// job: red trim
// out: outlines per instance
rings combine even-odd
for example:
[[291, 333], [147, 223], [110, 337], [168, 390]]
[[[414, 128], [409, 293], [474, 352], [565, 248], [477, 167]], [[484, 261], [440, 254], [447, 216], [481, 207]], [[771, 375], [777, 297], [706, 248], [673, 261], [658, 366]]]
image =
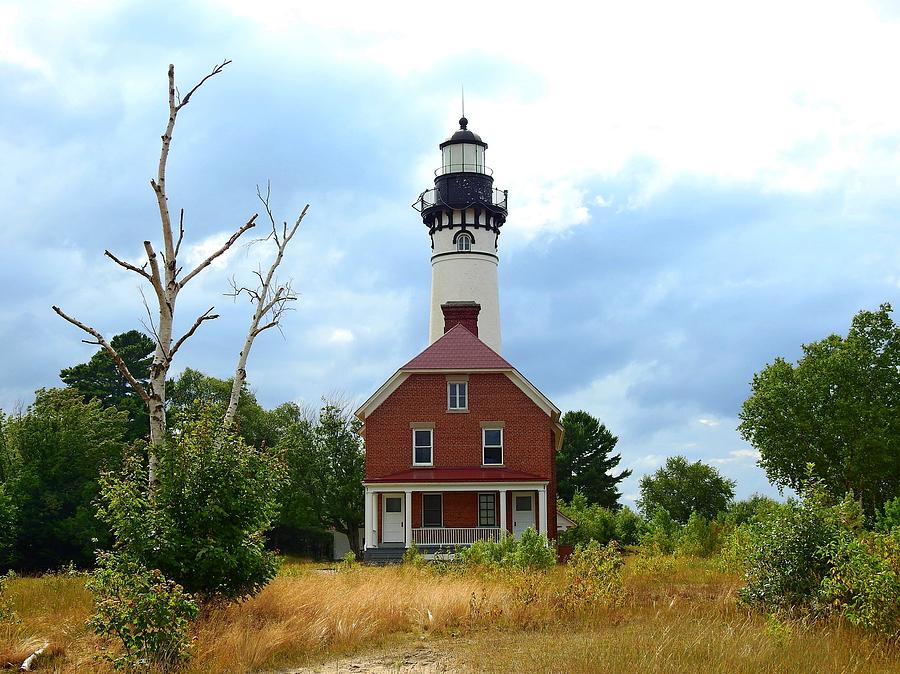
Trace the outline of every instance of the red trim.
[[487, 468], [483, 469], [471, 468], [416, 468], [375, 478], [369, 478], [365, 481], [369, 483], [442, 482], [500, 482], [507, 481], [530, 482], [547, 482], [546, 478], [532, 474], [506, 468]]

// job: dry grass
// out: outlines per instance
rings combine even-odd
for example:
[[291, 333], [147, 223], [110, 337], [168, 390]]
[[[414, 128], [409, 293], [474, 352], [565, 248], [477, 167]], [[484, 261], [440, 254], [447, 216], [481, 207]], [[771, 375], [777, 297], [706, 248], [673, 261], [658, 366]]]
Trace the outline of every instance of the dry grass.
[[[500, 577], [458, 573], [439, 574], [402, 568], [358, 568], [347, 572], [327, 573], [310, 564], [290, 564], [260, 595], [240, 605], [205, 609], [197, 623], [195, 653], [188, 670], [193, 673], [244, 672], [303, 666], [352, 653], [368, 653], [413, 643], [429, 644], [430, 652], [444, 654], [459, 671], [516, 672], [696, 672], [900, 672], [898, 647], [838, 625], [822, 626], [785, 625], [741, 610], [734, 601], [736, 578], [716, 572], [712, 565], [673, 559], [637, 564], [631, 559], [626, 568], [627, 600], [623, 606], [574, 615], [559, 608], [559, 593], [564, 575], [558, 570], [544, 576]], [[90, 598], [78, 577], [55, 576], [11, 581], [9, 592], [21, 622], [0, 629], [0, 658], [9, 649], [17, 658], [35, 643], [49, 639], [60, 656], [45, 658], [40, 670], [64, 673], [105, 671], [105, 665], [93, 659], [99, 645], [83, 626], [90, 610]]]

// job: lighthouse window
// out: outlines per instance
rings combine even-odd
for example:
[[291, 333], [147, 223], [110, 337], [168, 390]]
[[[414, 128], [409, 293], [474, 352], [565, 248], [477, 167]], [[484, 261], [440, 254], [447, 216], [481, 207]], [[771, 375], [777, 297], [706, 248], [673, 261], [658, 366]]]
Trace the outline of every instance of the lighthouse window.
[[448, 385], [448, 409], [453, 410], [467, 410], [467, 382], [450, 382]]
[[467, 252], [471, 251], [472, 238], [469, 234], [463, 233], [458, 236], [457, 241], [457, 251], [462, 252]]

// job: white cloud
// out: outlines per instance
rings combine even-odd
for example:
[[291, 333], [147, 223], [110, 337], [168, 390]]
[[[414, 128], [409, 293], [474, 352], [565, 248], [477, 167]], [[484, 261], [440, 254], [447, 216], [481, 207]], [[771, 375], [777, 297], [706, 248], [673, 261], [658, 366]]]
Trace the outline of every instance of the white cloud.
[[353, 332], [351, 330], [344, 328], [335, 328], [330, 330], [329, 329], [326, 340], [329, 344], [339, 345], [348, 344], [354, 341], [355, 337]]
[[720, 422], [718, 420], [709, 418], [702, 417], [698, 419], [698, 423], [705, 426], [713, 427], [718, 426]]

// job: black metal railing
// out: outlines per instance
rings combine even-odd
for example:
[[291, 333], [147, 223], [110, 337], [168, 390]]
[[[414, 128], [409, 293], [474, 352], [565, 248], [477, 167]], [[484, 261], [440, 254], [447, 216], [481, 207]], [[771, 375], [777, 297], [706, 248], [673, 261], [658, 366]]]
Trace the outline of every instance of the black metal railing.
[[[441, 191], [437, 188], [432, 188], [424, 191], [411, 206], [420, 213], [429, 208], [440, 205], [445, 205], [452, 208], [462, 208], [457, 204], [448, 204], [442, 197]], [[504, 210], [508, 210], [507, 206], [508, 200], [508, 191], [495, 188], [491, 188], [489, 205], [498, 207]], [[472, 201], [470, 205], [476, 205], [476, 201]]]

